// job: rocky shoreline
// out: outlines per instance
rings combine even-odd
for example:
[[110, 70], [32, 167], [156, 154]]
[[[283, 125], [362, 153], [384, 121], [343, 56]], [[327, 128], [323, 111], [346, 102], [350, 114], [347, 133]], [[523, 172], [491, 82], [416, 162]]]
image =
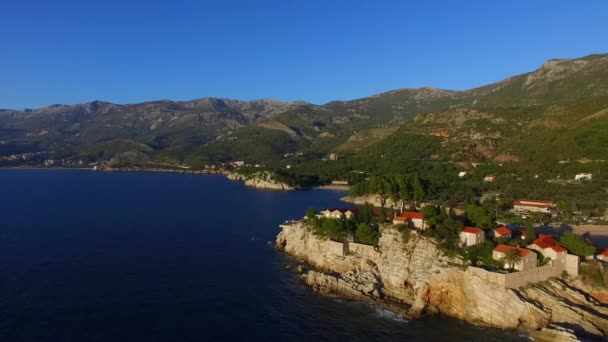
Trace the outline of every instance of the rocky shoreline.
[[261, 171], [248, 175], [232, 172], [227, 173], [227, 178], [231, 180], [241, 181], [247, 186], [259, 189], [288, 191], [296, 190], [296, 188], [285, 183], [280, 181], [276, 180], [273, 174], [269, 172], [265, 171]]
[[508, 289], [489, 282], [468, 271], [460, 259], [443, 256], [431, 239], [414, 234], [407, 241], [403, 241], [402, 235], [390, 226], [385, 226], [378, 247], [369, 252], [353, 250], [342, 255], [334, 242], [321, 239], [312, 234], [302, 223], [283, 227], [276, 239], [276, 248], [304, 262], [308, 266], [298, 268], [300, 278], [320, 294], [360, 301], [370, 301], [387, 306], [409, 318], [414, 318], [426, 315], [444, 314], [474, 324], [504, 329], [518, 329], [541, 341], [573, 341], [579, 338], [602, 339], [608, 332], [608, 293], [604, 290], [592, 289], [577, 279], [554, 279], [517, 289]]

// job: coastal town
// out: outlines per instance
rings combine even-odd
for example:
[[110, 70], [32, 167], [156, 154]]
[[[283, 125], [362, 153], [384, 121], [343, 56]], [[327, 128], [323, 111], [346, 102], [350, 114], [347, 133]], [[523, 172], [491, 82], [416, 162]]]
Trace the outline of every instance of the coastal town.
[[[576, 340], [577, 334], [604, 334], [608, 327], [608, 321], [603, 319], [597, 307], [605, 294], [605, 268], [608, 263], [608, 250], [591, 241], [589, 237], [577, 234], [566, 226], [544, 226], [525, 219], [536, 215], [559, 216], [559, 211], [552, 200], [523, 198], [513, 201], [509, 214], [525, 221], [525, 225], [493, 221], [491, 225], [473, 226], [466, 206], [452, 207], [439, 207], [428, 204], [413, 205], [406, 210], [399, 206], [381, 207], [365, 204], [354, 207], [327, 208], [320, 210], [309, 208], [302, 219], [287, 221], [282, 225], [276, 242], [277, 248], [305, 262], [310, 268], [299, 269], [301, 279], [319, 293], [363, 301], [406, 304], [409, 308], [404, 314], [407, 318], [424, 314], [442, 313], [479, 324], [497, 327], [522, 329], [534, 334], [542, 330], [542, 340]], [[497, 318], [501, 306], [519, 307], [515, 309], [505, 308], [508, 317]], [[538, 313], [530, 313], [535, 310], [541, 312], [543, 320], [530, 322]], [[444, 227], [453, 227], [455, 239]], [[578, 301], [578, 310], [566, 303]]]
[[[462, 207], [457, 214], [454, 208], [442, 208], [447, 211], [451, 210], [456, 219], [463, 224], [458, 234], [458, 250], [463, 256], [480, 245], [491, 246], [491, 262], [486, 264], [469, 260], [469, 265], [473, 264], [494, 272], [503, 273], [533, 271], [528, 274], [541, 273], [544, 268], [555, 270], [543, 277], [529, 277], [536, 282], [556, 276], [579, 276], [579, 263], [598, 261], [608, 261], [608, 249], [595, 246], [590, 240], [566, 230], [552, 227], [524, 227], [512, 224], [497, 224], [491, 228], [482, 228], [465, 225], [469, 222], [465, 211]], [[427, 231], [433, 228], [423, 211], [400, 211], [396, 207], [394, 214], [383, 210], [382, 213], [375, 208], [372, 214], [379, 225], [379, 234], [383, 227], [390, 226], [409, 229], [414, 234], [425, 235]], [[520, 199], [512, 203], [512, 213], [523, 217], [537, 213], [556, 215], [555, 205], [551, 200]], [[327, 219], [360, 222], [360, 208], [327, 208], [315, 214], [314, 219]], [[354, 243], [356, 232], [346, 234], [347, 240]], [[312, 216], [307, 216], [301, 221], [290, 221], [294, 224], [310, 220]], [[573, 251], [567, 247], [572, 245]]]

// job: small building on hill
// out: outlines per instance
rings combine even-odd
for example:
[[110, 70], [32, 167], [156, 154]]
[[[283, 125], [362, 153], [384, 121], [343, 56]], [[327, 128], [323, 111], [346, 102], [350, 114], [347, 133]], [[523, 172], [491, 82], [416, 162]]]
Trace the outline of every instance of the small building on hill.
[[393, 224], [403, 224], [411, 228], [421, 229], [422, 230], [426, 229], [426, 224], [424, 214], [417, 212], [405, 211], [398, 215], [393, 218]]
[[493, 175], [487, 175], [484, 177], [484, 181], [487, 182], [493, 182], [495, 180], [495, 176]]
[[[501, 244], [494, 248], [492, 255], [492, 258], [497, 261], [501, 261], [505, 262], [504, 268], [506, 269], [513, 268], [519, 271], [529, 270], [537, 267], [537, 257], [535, 253], [530, 250], [522, 248]], [[519, 257], [517, 261], [513, 261], [511, 265], [505, 258], [511, 250], [515, 250]]]
[[579, 173], [575, 175], [575, 181], [590, 180], [592, 180], [592, 174], [590, 173]]
[[493, 237], [496, 238], [503, 238], [510, 239], [512, 236], [512, 231], [508, 228], [505, 226], [500, 226], [494, 229], [493, 230]]
[[357, 209], [339, 208], [330, 208], [324, 210], [320, 212], [325, 218], [342, 219], [349, 219], [357, 215], [358, 215], [359, 211]]
[[538, 251], [546, 258], [550, 258], [552, 262], [559, 262], [563, 261], [568, 253], [567, 249], [561, 246], [559, 246], [553, 237], [549, 235], [544, 234], [540, 234], [527, 248]]
[[608, 249], [604, 249], [603, 251], [599, 253], [596, 257], [596, 259], [601, 261], [608, 262]]
[[464, 227], [460, 234], [460, 240], [462, 244], [468, 247], [476, 245], [485, 241], [485, 232], [481, 229], [473, 227]]
[[513, 205], [513, 211], [517, 213], [523, 213], [538, 212], [542, 213], [551, 214], [554, 205], [552, 201], [546, 200], [537, 200], [521, 199], [514, 202]]

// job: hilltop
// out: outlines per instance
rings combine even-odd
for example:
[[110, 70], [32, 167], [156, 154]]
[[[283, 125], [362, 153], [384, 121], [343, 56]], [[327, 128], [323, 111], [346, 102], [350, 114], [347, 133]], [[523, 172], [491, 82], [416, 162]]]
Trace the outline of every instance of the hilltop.
[[[81, 160], [88, 163], [121, 158], [128, 163], [131, 159], [197, 167], [207, 164], [240, 160], [277, 167], [313, 163], [331, 153], [337, 153], [346, 158], [359, 155], [391, 154], [397, 148], [409, 147], [407, 154], [416, 159], [425, 159], [442, 162], [477, 163], [481, 162], [498, 163], [511, 162], [538, 169], [540, 165], [562, 161], [603, 160], [608, 143], [608, 55], [593, 55], [577, 59], [547, 61], [538, 70], [508, 78], [496, 83], [465, 91], [442, 90], [433, 88], [399, 89], [352, 101], [336, 101], [321, 105], [299, 102], [284, 102], [273, 100], [240, 101], [227, 99], [207, 98], [184, 102], [158, 101], [121, 105], [98, 101], [75, 105], [55, 105], [32, 110], [0, 110], [0, 155], [35, 153], [42, 155], [36, 162], [46, 159]], [[413, 139], [425, 142], [417, 147], [406, 141]]]

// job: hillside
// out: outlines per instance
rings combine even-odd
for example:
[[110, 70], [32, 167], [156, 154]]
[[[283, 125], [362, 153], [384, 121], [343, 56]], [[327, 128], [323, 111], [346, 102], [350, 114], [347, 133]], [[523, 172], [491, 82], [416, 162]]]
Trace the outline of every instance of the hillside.
[[[273, 100], [245, 101], [211, 98], [183, 102], [159, 101], [122, 105], [97, 101], [76, 105], [55, 105], [33, 110], [0, 110], [0, 157], [29, 152], [40, 153], [41, 158], [79, 160], [98, 162], [134, 153], [154, 161], [198, 167], [206, 163], [242, 160], [277, 167], [314, 163], [334, 151], [357, 164], [357, 159], [394, 155], [399, 148], [414, 149], [400, 155], [398, 159], [407, 159], [405, 155], [437, 162], [477, 163], [482, 162], [515, 162], [535, 168], [560, 161], [604, 160], [608, 141], [608, 55], [592, 55], [580, 59], [547, 61], [536, 71], [512, 77], [497, 83], [465, 91], [454, 91], [431, 88], [400, 89], [352, 101], [336, 101], [321, 105], [298, 102], [287, 103]], [[427, 142], [419, 144], [401, 141], [413, 139]]]

